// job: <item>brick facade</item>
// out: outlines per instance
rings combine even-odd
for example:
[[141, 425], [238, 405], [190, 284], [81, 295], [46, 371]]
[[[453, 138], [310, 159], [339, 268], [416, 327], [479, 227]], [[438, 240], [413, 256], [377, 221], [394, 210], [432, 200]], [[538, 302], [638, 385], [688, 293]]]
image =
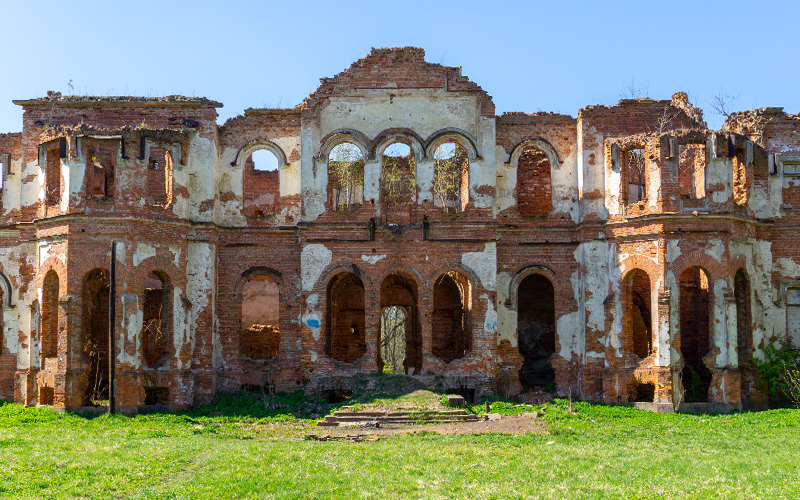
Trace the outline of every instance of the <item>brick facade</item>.
[[[209, 402], [216, 394], [256, 387], [317, 392], [345, 389], [358, 383], [358, 374], [398, 371], [440, 388], [478, 396], [544, 389], [590, 401], [653, 403], [667, 407], [696, 402], [721, 408], [757, 407], [765, 402], [746, 364], [772, 340], [789, 337], [800, 344], [800, 257], [800, 146], [798, 118], [775, 107], [735, 114], [720, 131], [710, 131], [682, 92], [667, 100], [637, 99], [581, 109], [577, 118], [553, 113], [495, 113], [491, 97], [456, 68], [425, 62], [422, 48], [377, 49], [319, 87], [299, 106], [288, 109], [252, 109], [218, 126], [217, 102], [202, 98], [61, 96], [15, 101], [24, 108], [22, 133], [0, 134], [2, 181], [0, 217], [0, 398], [75, 410], [108, 399], [108, 301], [110, 260], [116, 259], [115, 339], [117, 404], [125, 411], [191, 407]], [[252, 159], [259, 150], [270, 151], [278, 169], [264, 169]], [[336, 156], [344, 143], [353, 157]]]

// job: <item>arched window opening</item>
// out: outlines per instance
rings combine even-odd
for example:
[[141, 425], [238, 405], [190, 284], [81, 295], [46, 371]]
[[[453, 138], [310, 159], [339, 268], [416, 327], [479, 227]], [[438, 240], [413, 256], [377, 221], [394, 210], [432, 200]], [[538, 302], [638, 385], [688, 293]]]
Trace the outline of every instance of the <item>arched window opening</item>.
[[381, 317], [381, 358], [384, 362], [382, 372], [389, 374], [404, 374], [405, 370], [404, 366], [406, 354], [406, 345], [407, 315], [405, 309], [399, 306], [384, 307]]
[[541, 216], [549, 214], [552, 208], [551, 165], [549, 158], [542, 150], [532, 146], [528, 146], [522, 151], [517, 164], [517, 204], [522, 215]]
[[648, 357], [653, 351], [651, 304], [651, 286], [649, 276], [643, 270], [633, 269], [626, 277], [624, 281], [625, 285], [623, 300], [623, 327], [624, 337], [623, 344], [641, 359]]
[[626, 204], [634, 204], [647, 199], [647, 174], [645, 152], [644, 148], [633, 148], [623, 152], [622, 159], [622, 173], [624, 193], [623, 197]]
[[280, 311], [279, 289], [277, 283], [267, 275], [259, 274], [250, 277], [245, 283], [242, 289], [241, 318], [241, 333], [240, 340], [241, 354], [246, 358], [253, 360], [265, 360], [277, 357], [279, 351], [280, 337], [279, 317]]
[[751, 399], [751, 394], [752, 374], [748, 369], [752, 357], [753, 343], [751, 324], [750, 286], [747, 274], [744, 269], [739, 269], [735, 275], [734, 284], [734, 298], [736, 305], [738, 366], [739, 366], [741, 385], [741, 402], [749, 402]]
[[248, 155], [244, 163], [243, 182], [244, 211], [246, 216], [259, 217], [272, 215], [277, 211], [280, 194], [280, 176], [278, 159], [272, 151], [265, 149], [259, 149]]
[[416, 184], [415, 161], [413, 151], [409, 145], [401, 142], [395, 142], [385, 148], [381, 157], [381, 196], [383, 211], [386, 215], [387, 223], [393, 222], [403, 225], [409, 224], [410, 219], [410, 210], [415, 206], [416, 196]]
[[56, 145], [57, 146], [46, 150], [45, 183], [45, 201], [46, 205], [51, 206], [60, 204], [62, 195], [61, 188], [61, 168], [62, 170], [60, 151], [60, 147]]
[[392, 373], [399, 373], [411, 375], [420, 371], [422, 366], [421, 331], [417, 307], [417, 288], [416, 283], [404, 276], [397, 274], [393, 274], [385, 278], [381, 286], [381, 311], [386, 311], [394, 307], [402, 309], [405, 315], [405, 321], [402, 330], [404, 334], [404, 349], [402, 358], [402, 368], [392, 364], [397, 359], [384, 359], [383, 354], [383, 348], [384, 342], [391, 343], [391, 336], [392, 332], [381, 330], [381, 337], [379, 343], [381, 347], [378, 363], [378, 371], [383, 372], [387, 365], [391, 365]]
[[86, 377], [85, 404], [91, 406], [106, 405], [109, 397], [109, 347], [108, 343], [109, 329], [109, 272], [105, 269], [95, 269], [86, 275], [83, 285], [83, 332], [82, 353], [87, 366], [85, 373]]
[[746, 159], [745, 150], [737, 149], [732, 159], [733, 181], [733, 195], [736, 205], [743, 206], [747, 204], [748, 198], [748, 180]]
[[434, 155], [434, 170], [433, 191], [434, 205], [440, 208], [446, 213], [459, 213], [465, 210], [469, 199], [469, 160], [466, 149], [460, 144], [456, 142], [445, 142], [436, 148]]
[[173, 170], [173, 158], [171, 152], [162, 148], [151, 147], [148, 164], [147, 177], [147, 204], [155, 206], [168, 207], [172, 202]]
[[462, 358], [471, 347], [470, 309], [471, 299], [471, 293], [469, 281], [461, 274], [457, 272], [449, 272], [440, 276], [434, 284], [434, 304], [432, 316], [432, 353], [446, 363]]
[[52, 270], [46, 273], [43, 281], [42, 296], [42, 306], [40, 316], [41, 331], [40, 335], [41, 341], [40, 348], [41, 368], [46, 370], [48, 365], [54, 365], [54, 361], [47, 361], [48, 358], [56, 358], [58, 346], [58, 315], [59, 279], [57, 273]]
[[681, 372], [681, 380], [684, 391], [684, 402], [706, 402], [712, 375], [703, 360], [710, 350], [710, 318], [711, 294], [709, 280], [707, 273], [699, 267], [695, 266], [685, 270], [680, 277], [679, 313], [680, 321], [680, 351], [683, 362], [683, 368]]
[[85, 180], [86, 186], [86, 197], [92, 199], [107, 199], [114, 195], [114, 187], [115, 171], [117, 160], [117, 140], [99, 140], [91, 142], [85, 141], [84, 152], [86, 160]]
[[518, 349], [523, 358], [523, 365], [519, 372], [520, 381], [524, 388], [536, 387], [554, 389], [555, 379], [555, 372], [551, 364], [551, 357], [555, 354], [556, 344], [555, 301], [553, 284], [543, 275], [533, 274], [523, 279], [519, 285], [517, 294], [518, 298], [517, 313]]
[[333, 277], [329, 283], [327, 290], [326, 325], [326, 339], [325, 350], [326, 354], [334, 359], [345, 362], [353, 362], [366, 353], [365, 303], [364, 285], [359, 277], [352, 273], [340, 273]]
[[151, 273], [145, 278], [144, 285], [142, 338], [144, 368], [154, 368], [169, 367], [172, 341], [171, 337], [172, 311], [171, 287], [167, 275], [157, 271]]
[[364, 173], [364, 157], [359, 148], [354, 143], [344, 142], [334, 147], [330, 152], [328, 159], [329, 198], [330, 207], [334, 211], [349, 211], [358, 209], [363, 203]]
[[705, 197], [705, 169], [708, 162], [708, 157], [705, 144], [681, 144], [679, 147], [679, 175], [680, 193], [681, 197], [691, 199], [701, 199]]

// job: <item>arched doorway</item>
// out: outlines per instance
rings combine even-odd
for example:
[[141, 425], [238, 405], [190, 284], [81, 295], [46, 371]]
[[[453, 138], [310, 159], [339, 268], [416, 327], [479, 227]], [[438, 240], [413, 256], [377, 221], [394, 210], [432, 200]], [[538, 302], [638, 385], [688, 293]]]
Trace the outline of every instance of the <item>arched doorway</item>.
[[626, 275], [624, 281], [623, 310], [623, 329], [624, 335], [623, 346], [642, 360], [651, 354], [653, 349], [651, 305], [651, 286], [649, 277], [646, 272], [639, 269], [634, 269]]
[[[389, 360], [383, 358], [383, 349], [384, 339], [388, 339], [391, 331], [383, 331], [383, 317], [387, 310], [398, 317], [402, 316], [398, 309], [402, 310], [405, 315], [405, 326], [402, 330], [405, 338], [405, 353], [402, 365], [402, 373], [411, 375], [420, 371], [422, 367], [422, 356], [420, 328], [417, 307], [417, 285], [411, 278], [398, 274], [393, 274], [384, 279], [381, 288], [381, 309], [382, 313], [380, 347], [378, 362], [378, 371], [383, 372], [385, 366]], [[390, 322], [387, 327], [394, 324]], [[396, 323], [400, 322], [399, 318]]]
[[407, 321], [408, 316], [405, 309], [400, 306], [390, 306], [383, 308], [381, 316], [381, 335], [380, 358], [383, 362], [382, 372], [389, 374], [405, 374], [405, 370]]
[[327, 292], [325, 353], [333, 359], [345, 362], [352, 362], [363, 356], [366, 352], [365, 317], [365, 297], [363, 281], [353, 273], [346, 272], [337, 274], [329, 281]]
[[452, 271], [442, 275], [435, 281], [434, 288], [432, 323], [432, 353], [446, 363], [462, 358], [471, 347], [470, 309], [471, 301], [471, 288], [468, 279], [459, 272]]
[[85, 405], [93, 406], [107, 404], [109, 397], [109, 346], [108, 342], [109, 332], [109, 272], [105, 269], [94, 269], [86, 275], [83, 285], [83, 332], [82, 353], [87, 365], [85, 373], [86, 377]]
[[750, 286], [747, 274], [744, 269], [739, 269], [735, 275], [734, 286], [734, 296], [736, 305], [737, 323], [737, 350], [741, 389], [741, 399], [743, 403], [751, 401], [752, 372], [748, 368], [752, 358], [753, 344], [751, 322]]
[[687, 402], [708, 402], [708, 392], [712, 376], [703, 359], [710, 352], [710, 306], [712, 302], [712, 297], [708, 275], [702, 268], [695, 266], [687, 269], [682, 273], [679, 283], [680, 352], [683, 363], [681, 374], [681, 380], [684, 392], [683, 400]]
[[523, 365], [519, 372], [520, 383], [526, 388], [533, 387], [554, 388], [555, 380], [555, 372], [551, 364], [551, 358], [555, 352], [556, 338], [554, 287], [548, 278], [537, 273], [526, 277], [520, 282], [517, 293], [517, 318], [518, 348], [523, 360]]

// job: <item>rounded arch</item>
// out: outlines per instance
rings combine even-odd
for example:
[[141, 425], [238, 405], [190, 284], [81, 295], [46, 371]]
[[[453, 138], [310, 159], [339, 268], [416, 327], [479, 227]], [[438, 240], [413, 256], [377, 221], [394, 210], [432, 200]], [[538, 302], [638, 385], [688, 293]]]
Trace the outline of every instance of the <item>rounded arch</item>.
[[417, 163], [425, 158], [426, 151], [421, 138], [410, 129], [392, 129], [381, 132], [375, 140], [371, 153], [371, 158], [380, 158], [386, 148], [393, 143], [400, 142], [408, 145], [414, 153], [414, 158]]
[[2, 291], [2, 304], [0, 307], [5, 306], [9, 308], [13, 308], [16, 306], [11, 303], [12, 288], [11, 284], [7, 277], [0, 271], [0, 291]]
[[58, 277], [59, 281], [59, 288], [61, 296], [59, 300], [66, 296], [67, 290], [67, 272], [65, 264], [61, 260], [54, 256], [50, 256], [40, 265], [37, 277], [37, 287], [40, 288], [44, 285], [44, 280], [49, 271], [54, 271]]
[[633, 267], [623, 274], [621, 291], [622, 313], [622, 328], [623, 334], [622, 343], [626, 352], [634, 354], [640, 359], [647, 358], [653, 351], [654, 342], [653, 337], [653, 283], [652, 276], [641, 268]]
[[242, 167], [249, 155], [259, 150], [267, 150], [274, 154], [278, 161], [279, 169], [288, 166], [287, 158], [281, 147], [269, 140], [264, 139], [260, 139], [249, 142], [239, 150], [234, 161], [231, 164], [231, 166]]
[[326, 285], [324, 344], [324, 351], [327, 356], [340, 362], [351, 363], [356, 361], [367, 353], [366, 334], [366, 293], [364, 284], [359, 275], [353, 273], [352, 269], [338, 272], [330, 275]]
[[721, 264], [712, 257], [702, 252], [694, 251], [680, 256], [674, 260], [670, 266], [670, 269], [673, 273], [677, 281], [685, 270], [692, 267], [700, 267], [708, 276], [709, 280], [712, 284], [721, 278], [725, 278], [726, 274], [723, 269]]
[[508, 296], [509, 308], [517, 311], [518, 293], [519, 284], [527, 277], [535, 274], [539, 274], [547, 278], [551, 283], [557, 296], [561, 288], [561, 284], [555, 272], [546, 266], [540, 265], [529, 265], [518, 270], [509, 282]]
[[165, 274], [169, 278], [171, 286], [179, 286], [185, 289], [186, 282], [185, 277], [179, 270], [171, 260], [161, 256], [153, 256], [145, 259], [138, 265], [130, 279], [130, 283], [137, 289], [142, 288], [146, 277], [153, 272], [160, 272]]
[[431, 353], [446, 363], [465, 357], [472, 348], [472, 333], [471, 320], [473, 292], [473, 283], [465, 272], [459, 269], [441, 272], [433, 282], [433, 309], [431, 315]]
[[632, 270], [639, 270], [644, 272], [647, 274], [651, 284], [658, 283], [660, 276], [659, 266], [657, 262], [647, 257], [640, 255], [632, 255], [623, 260], [619, 265], [621, 278], [624, 280]]
[[354, 129], [339, 129], [327, 135], [321, 142], [322, 143], [317, 157], [320, 160], [327, 162], [331, 151], [335, 147], [340, 144], [347, 142], [354, 144], [360, 150], [364, 160], [370, 159], [370, 149], [369, 144], [370, 142], [364, 134]]
[[551, 168], [559, 168], [564, 164], [560, 160], [557, 152], [551, 144], [545, 140], [540, 138], [534, 138], [518, 144], [512, 151], [508, 164], [516, 168], [520, 157], [525, 149], [532, 147], [540, 150], [547, 156], [551, 166]]
[[425, 151], [426, 157], [433, 158], [434, 153], [439, 146], [448, 142], [456, 142], [466, 149], [469, 161], [473, 161], [480, 157], [476, 146], [477, 142], [473, 136], [464, 130], [456, 128], [446, 128], [436, 132], [429, 137]]
[[338, 264], [332, 265], [327, 268], [320, 274], [311, 290], [325, 289], [336, 275], [343, 273], [352, 273], [362, 281], [366, 285], [367, 282], [371, 282], [370, 277], [364, 275], [363, 270], [358, 265], [353, 263], [354, 264]]

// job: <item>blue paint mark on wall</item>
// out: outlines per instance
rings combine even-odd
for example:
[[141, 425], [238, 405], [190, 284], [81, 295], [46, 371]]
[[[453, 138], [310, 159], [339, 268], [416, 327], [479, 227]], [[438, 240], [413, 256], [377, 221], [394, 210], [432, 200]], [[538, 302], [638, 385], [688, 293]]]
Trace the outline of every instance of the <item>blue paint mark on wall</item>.
[[308, 319], [307, 322], [306, 322], [309, 327], [314, 328], [319, 328], [320, 326], [320, 321], [317, 319]]

